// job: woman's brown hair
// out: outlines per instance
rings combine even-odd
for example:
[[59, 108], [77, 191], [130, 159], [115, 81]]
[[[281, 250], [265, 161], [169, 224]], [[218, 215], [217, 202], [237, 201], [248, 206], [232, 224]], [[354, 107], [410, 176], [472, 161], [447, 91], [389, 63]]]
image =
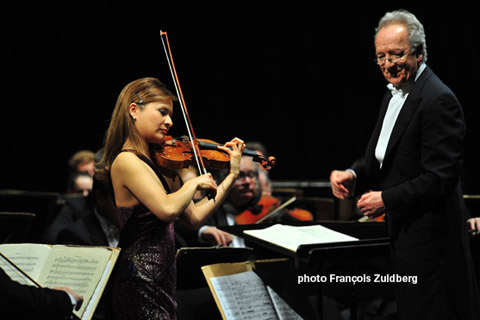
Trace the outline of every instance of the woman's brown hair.
[[167, 89], [165, 85], [156, 78], [146, 77], [131, 82], [124, 87], [119, 95], [111, 118], [109, 127], [105, 135], [104, 152], [102, 159], [97, 164], [97, 178], [106, 183], [109, 179], [109, 172], [112, 164], [116, 156], [123, 146], [128, 137], [135, 147], [141, 145], [141, 138], [134, 124], [134, 121], [130, 115], [129, 110], [129, 106], [133, 103], [137, 104], [140, 108], [151, 102], [161, 101], [167, 99], [177, 100], [175, 96]]

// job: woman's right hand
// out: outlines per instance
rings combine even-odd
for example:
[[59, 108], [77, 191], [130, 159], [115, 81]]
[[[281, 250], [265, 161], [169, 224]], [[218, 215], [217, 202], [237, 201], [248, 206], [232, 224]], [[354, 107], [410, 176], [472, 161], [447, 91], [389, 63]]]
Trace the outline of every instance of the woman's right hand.
[[212, 190], [216, 192], [218, 186], [217, 185], [211, 174], [212, 173], [207, 173], [192, 179], [192, 181], [196, 183], [197, 187], [197, 190]]

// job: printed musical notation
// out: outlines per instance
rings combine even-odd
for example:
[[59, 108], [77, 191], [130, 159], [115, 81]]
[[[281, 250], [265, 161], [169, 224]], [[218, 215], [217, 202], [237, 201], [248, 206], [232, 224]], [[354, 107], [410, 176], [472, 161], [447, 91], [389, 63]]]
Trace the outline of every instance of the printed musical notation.
[[[53, 288], [57, 286], [67, 286], [84, 297], [84, 302], [79, 311], [75, 312], [81, 319], [90, 319], [100, 298], [119, 252], [119, 248], [73, 246], [34, 244], [8, 244], [0, 245], [0, 252], [26, 273], [34, 280], [43, 287]], [[21, 283], [29, 285], [34, 284], [7, 262], [0, 259], [0, 265], [11, 278]]]
[[240, 273], [209, 278], [222, 307], [225, 318], [229, 320], [243, 319], [244, 320], [252, 320], [297, 319], [302, 319], [299, 315], [285, 303], [281, 297], [273, 291], [270, 287], [266, 286], [258, 275], [252, 271]]
[[58, 247], [58, 250], [52, 251], [44, 266], [45, 271], [38, 280], [47, 287], [64, 286], [68, 286], [81, 295], [92, 295], [96, 286], [108, 261], [109, 252], [102, 250], [92, 250], [92, 248], [75, 248], [80, 251], [73, 254], [69, 247]]
[[92, 284], [92, 280], [95, 276], [98, 270], [103, 271], [106, 262], [101, 263], [101, 261], [95, 258], [85, 258], [80, 256], [68, 257], [61, 256], [54, 259], [47, 275], [44, 281], [45, 286], [50, 287], [54, 287], [58, 285], [65, 285], [72, 288], [81, 295], [85, 294], [87, 290], [91, 289]]

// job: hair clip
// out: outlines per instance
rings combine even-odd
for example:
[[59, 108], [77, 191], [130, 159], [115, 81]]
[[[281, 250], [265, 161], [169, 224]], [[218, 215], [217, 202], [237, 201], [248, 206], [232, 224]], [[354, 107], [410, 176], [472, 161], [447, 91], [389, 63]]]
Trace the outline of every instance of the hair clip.
[[137, 97], [138, 95], [139, 101], [138, 103], [140, 104], [143, 104], [143, 101], [140, 96], [139, 93], [136, 93]]

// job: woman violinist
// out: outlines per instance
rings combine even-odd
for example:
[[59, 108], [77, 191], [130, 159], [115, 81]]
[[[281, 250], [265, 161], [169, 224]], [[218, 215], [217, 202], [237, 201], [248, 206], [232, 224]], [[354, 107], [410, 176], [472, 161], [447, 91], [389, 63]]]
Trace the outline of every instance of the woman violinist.
[[[107, 133], [104, 150], [104, 156], [100, 164], [100, 175], [111, 184], [121, 226], [120, 241], [119, 245], [122, 249], [110, 281], [109, 295], [111, 317], [115, 319], [176, 319], [176, 303], [174, 299], [176, 278], [173, 222], [178, 217], [193, 228], [198, 228], [222, 202], [239, 174], [240, 158], [245, 145], [242, 140], [236, 138], [219, 148], [230, 155], [230, 172], [218, 186], [210, 174], [201, 175], [184, 183], [177, 176], [165, 175], [164, 170], [152, 162], [150, 145], [162, 145], [172, 124], [173, 102], [176, 98], [170, 93], [160, 81], [154, 78], [143, 78], [132, 82], [123, 88], [118, 98]], [[214, 190], [216, 202], [206, 199], [196, 203], [191, 200], [198, 190]]]

